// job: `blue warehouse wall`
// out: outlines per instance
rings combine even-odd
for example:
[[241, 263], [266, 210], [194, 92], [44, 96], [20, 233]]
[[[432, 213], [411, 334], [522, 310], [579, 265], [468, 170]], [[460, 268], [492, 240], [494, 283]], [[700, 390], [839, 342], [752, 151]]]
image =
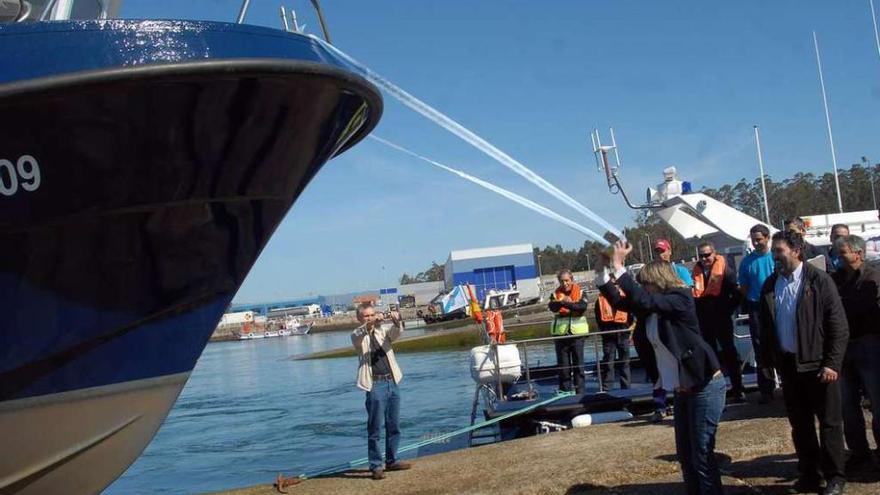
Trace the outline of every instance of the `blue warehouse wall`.
[[451, 260], [453, 273], [471, 272], [475, 269], [490, 267], [503, 266], [511, 265], [516, 267], [525, 266], [534, 266], [535, 262], [533, 253], [526, 253], [478, 258], [455, 260]]
[[523, 255], [512, 255], [465, 260], [459, 260], [453, 261], [451, 277], [451, 286], [462, 284], [471, 284], [475, 286], [477, 298], [483, 300], [488, 290], [493, 289], [506, 290], [512, 285], [519, 285], [520, 281], [535, 279], [537, 275], [537, 271], [530, 253]]

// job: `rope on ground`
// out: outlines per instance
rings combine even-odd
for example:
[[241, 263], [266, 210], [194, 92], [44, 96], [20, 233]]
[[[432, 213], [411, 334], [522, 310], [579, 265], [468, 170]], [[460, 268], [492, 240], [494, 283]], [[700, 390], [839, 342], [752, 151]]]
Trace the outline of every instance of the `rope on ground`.
[[[569, 391], [567, 392], [558, 392], [555, 396], [489, 420], [470, 426], [466, 427], [435, 437], [402, 447], [397, 451], [400, 453], [408, 452], [433, 443], [441, 442], [458, 435], [489, 426], [518, 415], [533, 411], [538, 408], [575, 394]], [[365, 457], [342, 464], [337, 465], [310, 473], [305, 473], [300, 475], [294, 479], [302, 480], [332, 474], [354, 468], [368, 463], [369, 459]], [[291, 478], [281, 478], [279, 475], [279, 485], [282, 479], [287, 480]]]

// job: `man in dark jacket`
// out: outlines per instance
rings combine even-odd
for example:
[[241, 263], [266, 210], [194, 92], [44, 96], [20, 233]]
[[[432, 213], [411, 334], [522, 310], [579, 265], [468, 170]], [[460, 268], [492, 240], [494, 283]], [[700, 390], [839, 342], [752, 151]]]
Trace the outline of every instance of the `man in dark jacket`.
[[634, 317], [633, 313], [615, 309], [604, 295], [600, 294], [593, 306], [598, 329], [601, 333], [603, 353], [601, 361], [601, 389], [607, 391], [612, 389], [616, 374], [619, 379], [620, 389], [630, 389], [630, 333], [629, 329], [633, 327]]
[[[784, 220], [784, 230], [790, 231], [798, 233], [804, 238], [806, 235], [806, 222], [799, 217]], [[804, 241], [804, 249], [802, 253], [802, 257], [803, 261], [807, 261], [821, 255], [827, 256], [828, 252], [819, 247], [808, 242]]]
[[843, 262], [840, 256], [839, 250], [836, 243], [836, 240], [841, 237], [850, 235], [849, 228], [847, 224], [834, 224], [831, 229], [830, 237], [830, 246], [825, 248], [826, 256], [826, 272], [832, 274], [843, 268]]
[[[767, 279], [762, 289], [760, 321], [763, 359], [758, 362], [772, 364], [781, 373], [784, 398], [798, 460], [799, 478], [794, 488], [803, 492], [815, 492], [821, 489], [820, 467], [827, 484], [823, 493], [827, 495], [840, 495], [844, 488], [844, 450], [839, 373], [842, 367], [849, 332], [846, 317], [837, 290], [831, 277], [803, 261], [804, 238], [796, 232], [786, 231], [773, 234], [772, 251], [778, 270]], [[821, 444], [816, 435], [815, 418], [819, 420]]]
[[864, 262], [865, 241], [857, 235], [843, 235], [836, 240], [835, 247], [840, 257], [842, 267], [832, 275], [840, 294], [848, 322], [850, 335], [841, 375], [841, 388], [843, 404], [844, 433], [851, 455], [848, 461], [848, 467], [856, 468], [870, 463], [871, 458], [861, 403], [861, 388], [870, 400], [873, 414], [872, 427], [875, 442], [880, 446], [880, 271]]
[[722, 255], [718, 255], [713, 244], [707, 240], [698, 245], [699, 262], [693, 267], [693, 291], [700, 328], [703, 337], [712, 349], [718, 353], [719, 360], [723, 365], [731, 383], [729, 403], [741, 403], [745, 401], [741, 365], [735, 345], [734, 336], [733, 314], [739, 306], [741, 295], [737, 285], [735, 272]]

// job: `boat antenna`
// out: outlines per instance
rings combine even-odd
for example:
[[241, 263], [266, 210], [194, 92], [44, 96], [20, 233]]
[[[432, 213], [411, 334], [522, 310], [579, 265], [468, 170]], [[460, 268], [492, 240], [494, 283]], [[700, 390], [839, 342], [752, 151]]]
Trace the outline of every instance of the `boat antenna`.
[[[594, 156], [596, 160], [597, 168], [605, 174], [609, 190], [612, 194], [616, 194], [620, 193], [627, 205], [633, 209], [651, 209], [652, 205], [636, 205], [632, 204], [621, 185], [618, 176], [620, 165], [619, 155], [613, 128], [609, 128], [611, 139], [611, 145], [602, 145], [598, 129], [594, 129], [590, 134], [592, 143]], [[615, 166], [611, 165], [608, 158], [608, 151], [613, 151], [615, 158]]]
[[332, 44], [331, 37], [330, 39], [328, 28], [327, 28], [324, 16], [318, 0], [310, 0], [312, 4], [316, 11], [321, 27], [323, 34], [325, 39], [328, 44]]
[[54, 7], [57, 1], [58, 0], [49, 0], [46, 5], [40, 17], [40, 21], [46, 20], [50, 13]]
[[282, 4], [280, 7], [280, 15], [285, 32], [289, 32], [290, 30], [288, 22], [287, 15], [285, 7]]
[[839, 184], [837, 163], [829, 111], [825, 87], [821, 61], [816, 32], [812, 31], [816, 56], [821, 89], [825, 113], [831, 153], [838, 206], [841, 214], [843, 210]]
[[250, 0], [243, 0], [237, 19], [237, 23], [239, 24], [243, 23], [249, 6]]
[[294, 31], [298, 33], [304, 33], [305, 31], [306, 25], [304, 24], [300, 26], [298, 22], [295, 10], [291, 7], [289, 10]]

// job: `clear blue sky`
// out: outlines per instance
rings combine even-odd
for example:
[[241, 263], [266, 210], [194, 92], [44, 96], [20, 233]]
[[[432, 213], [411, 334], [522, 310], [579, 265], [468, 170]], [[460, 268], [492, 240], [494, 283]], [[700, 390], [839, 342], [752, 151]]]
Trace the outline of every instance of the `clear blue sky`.
[[[811, 34], [818, 31], [839, 165], [848, 166], [864, 155], [880, 161], [880, 58], [875, 47], [868, 0], [822, 1], [657, 2], [639, 1], [386, 1], [322, 0], [334, 44], [400, 86], [449, 115], [522, 162], [613, 223], [623, 226], [632, 222], [632, 212], [608, 192], [589, 151], [589, 128], [614, 126], [624, 166], [622, 173], [631, 195], [642, 199], [646, 187], [659, 183], [661, 168], [675, 163], [683, 179], [711, 187], [757, 174], [752, 124], [761, 125], [766, 171], [777, 179], [801, 171], [821, 173], [832, 169]], [[451, 175], [368, 140], [326, 165], [289, 213], [235, 299], [244, 302], [367, 289], [393, 284], [401, 272], [419, 272], [434, 260], [443, 263], [452, 249], [530, 242], [577, 247], [585, 240], [581, 235]], [[418, 152], [518, 192], [579, 222], [587, 219], [387, 96], [385, 114], [376, 132]], [[239, 0], [130, 0], [123, 5], [123, 17], [235, 20]], [[280, 27], [277, 1], [252, 0], [246, 23]], [[309, 32], [318, 32], [318, 24], [307, 0], [293, 3]]]

